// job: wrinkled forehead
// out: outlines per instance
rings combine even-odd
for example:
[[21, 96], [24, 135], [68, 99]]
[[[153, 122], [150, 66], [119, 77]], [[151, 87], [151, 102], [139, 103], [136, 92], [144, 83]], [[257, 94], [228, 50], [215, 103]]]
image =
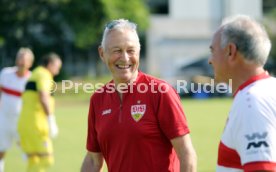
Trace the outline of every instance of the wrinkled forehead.
[[124, 44], [132, 44], [136, 46], [139, 46], [139, 38], [136, 31], [126, 28], [120, 28], [122, 29], [110, 30], [110, 32], [106, 34], [106, 39], [105, 43], [107, 47], [119, 45]]
[[28, 60], [33, 61], [34, 59], [33, 54], [32, 53], [27, 51], [23, 51], [23, 52], [18, 53], [16, 59], [17, 60]]

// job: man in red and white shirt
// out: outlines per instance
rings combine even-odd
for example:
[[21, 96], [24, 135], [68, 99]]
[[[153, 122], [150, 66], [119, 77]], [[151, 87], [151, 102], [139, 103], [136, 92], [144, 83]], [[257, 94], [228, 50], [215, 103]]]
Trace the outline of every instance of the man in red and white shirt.
[[217, 172], [276, 172], [276, 88], [276, 79], [272, 77], [265, 71], [263, 67], [267, 60], [271, 45], [270, 41], [266, 32], [262, 26], [254, 20], [247, 16], [241, 15], [227, 18], [216, 32], [213, 37], [212, 43], [210, 47], [212, 54], [208, 62], [213, 66], [216, 82], [222, 82], [229, 83], [228, 80], [232, 80], [232, 89], [234, 92], [234, 101], [228, 117], [226, 125], [220, 141], [218, 153]]
[[7, 67], [2, 69], [0, 75], [0, 89], [1, 93], [0, 102], [0, 172], [4, 172], [4, 164], [3, 160], [5, 153], [12, 144], [17, 138], [17, 123], [18, 117], [20, 113], [22, 101], [21, 100], [21, 95], [25, 89], [25, 85], [27, 81], [31, 74], [29, 70], [33, 63], [34, 57], [33, 52], [28, 48], [20, 48], [17, 54], [16, 59], [16, 67]]

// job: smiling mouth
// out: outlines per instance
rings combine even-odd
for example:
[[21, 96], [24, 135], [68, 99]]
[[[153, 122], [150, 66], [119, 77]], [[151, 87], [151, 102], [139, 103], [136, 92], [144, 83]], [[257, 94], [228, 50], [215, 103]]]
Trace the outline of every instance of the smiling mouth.
[[117, 68], [122, 69], [128, 69], [132, 66], [130, 65], [116, 65]]

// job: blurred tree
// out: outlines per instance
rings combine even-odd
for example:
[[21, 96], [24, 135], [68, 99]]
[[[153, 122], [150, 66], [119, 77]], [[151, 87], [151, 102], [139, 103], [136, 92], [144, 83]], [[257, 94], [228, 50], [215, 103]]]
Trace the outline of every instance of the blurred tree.
[[102, 4], [103, 2], [104, 9], [103, 9], [105, 14], [106, 14], [105, 22], [111, 20], [111, 19], [126, 18], [138, 24], [139, 28], [137, 28], [141, 31], [143, 31], [147, 28], [148, 24], [149, 10], [145, 5], [145, 2], [141, 0], [130, 1], [128, 0], [116, 0], [118, 1], [112, 0], [101, 0]]
[[271, 7], [269, 11], [265, 13], [265, 24], [269, 34], [271, 40], [272, 46], [270, 54], [270, 58], [271, 58], [266, 65], [267, 69], [272, 73], [275, 75], [276, 75], [276, 41], [276, 21], [276, 2], [275, 5]]
[[64, 15], [65, 21], [69, 24], [70, 28], [73, 32], [74, 45], [78, 48], [82, 49], [86, 49], [90, 47], [94, 44], [99, 40], [100, 32], [102, 28], [100, 27], [103, 25], [103, 21], [106, 15], [103, 10], [103, 4], [99, 1], [101, 0], [81, 0], [83, 1], [75, 0], [68, 0], [62, 7], [61, 5], [61, 9]]
[[142, 0], [131, 1], [123, 0], [81, 0], [83, 1], [75, 0], [67, 0], [68, 2], [62, 8], [67, 22], [75, 34], [75, 45], [80, 48], [86, 48], [99, 42], [101, 37], [102, 32], [104, 28], [104, 24], [110, 20], [120, 18], [127, 18], [137, 23], [141, 32], [145, 31], [148, 25], [148, 18], [149, 14], [148, 10]]
[[272, 73], [272, 74], [276, 75], [276, 48], [275, 50], [276, 42], [276, 5], [276, 1], [274, 0], [263, 0], [263, 5], [264, 21], [266, 28], [268, 31], [272, 44], [272, 48], [270, 54], [270, 58], [266, 65], [265, 64], [266, 69]]
[[41, 0], [37, 1], [27, 0], [22, 1], [12, 0], [0, 0], [0, 40], [2, 40], [1, 48], [5, 55], [9, 57], [14, 57], [16, 52], [18, 48], [22, 46], [26, 46], [30, 47], [34, 50], [37, 60], [43, 54], [50, 51], [57, 51], [58, 53], [62, 53], [62, 42], [68, 42], [73, 41], [67, 34], [70, 30], [70, 28], [64, 20], [64, 16], [59, 8], [58, 3], [52, 0]]
[[100, 43], [102, 30], [104, 29], [104, 23], [112, 19], [119, 18], [127, 18], [137, 23], [139, 27], [139, 32], [144, 32], [148, 24], [148, 19], [149, 13], [146, 7], [144, 0], [127, 1], [127, 0], [56, 0], [24, 0], [20, 1], [16, 0], [0, 0], [0, 56], [4, 59], [8, 59], [5, 57], [10, 57], [14, 58], [17, 49], [22, 46], [27, 46], [32, 48], [36, 56], [36, 63], [42, 55], [50, 51], [55, 51], [61, 55], [66, 64], [73, 63], [78, 60], [78, 57], [87, 57], [95, 63], [98, 63], [97, 46]]

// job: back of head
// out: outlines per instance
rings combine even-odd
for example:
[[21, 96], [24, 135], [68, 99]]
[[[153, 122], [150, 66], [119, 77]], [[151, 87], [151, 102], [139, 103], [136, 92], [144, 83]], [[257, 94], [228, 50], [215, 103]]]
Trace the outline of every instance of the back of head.
[[255, 64], [259, 66], [263, 66], [266, 62], [271, 48], [271, 43], [269, 39], [268, 35], [263, 26], [253, 19], [247, 16], [243, 15], [239, 15], [227, 18], [223, 22], [221, 26], [221, 47], [224, 48], [228, 44], [233, 42], [236, 46], [238, 51], [243, 55], [246, 60]]
[[55, 54], [57, 53], [52, 52], [50, 53], [49, 53], [43, 56], [42, 59], [42, 66], [46, 67], [51, 63], [52, 63], [56, 60], [61, 60], [59, 56], [60, 55]]
[[42, 66], [43, 66], [48, 69], [50, 73], [54, 76], [59, 74], [61, 66], [62, 66], [62, 62], [60, 56], [55, 53], [52, 52], [48, 54], [44, 56], [43, 55], [42, 62]]
[[134, 23], [129, 21], [130, 20], [122, 19], [116, 19], [118, 20], [113, 20], [107, 24], [106, 24], [103, 34], [101, 45], [103, 48], [104, 50], [106, 46], [106, 38], [109, 33], [113, 30], [122, 30], [127, 29], [133, 31], [135, 33], [136, 33], [139, 46], [140, 46], [139, 38], [137, 32], [137, 24]]

